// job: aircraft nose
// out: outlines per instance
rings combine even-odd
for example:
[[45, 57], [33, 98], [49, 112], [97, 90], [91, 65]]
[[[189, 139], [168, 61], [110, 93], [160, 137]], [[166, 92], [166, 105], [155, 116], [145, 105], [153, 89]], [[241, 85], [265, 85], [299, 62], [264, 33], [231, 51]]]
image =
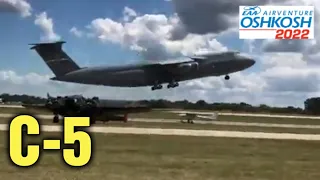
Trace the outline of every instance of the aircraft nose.
[[248, 58], [250, 59], [245, 59], [245, 64], [249, 67], [253, 66], [255, 64], [255, 60]]
[[251, 56], [242, 54], [241, 55], [237, 55], [238, 58], [237, 59], [241, 61], [239, 61], [241, 65], [240, 66], [244, 68], [248, 68], [254, 65], [256, 62]]

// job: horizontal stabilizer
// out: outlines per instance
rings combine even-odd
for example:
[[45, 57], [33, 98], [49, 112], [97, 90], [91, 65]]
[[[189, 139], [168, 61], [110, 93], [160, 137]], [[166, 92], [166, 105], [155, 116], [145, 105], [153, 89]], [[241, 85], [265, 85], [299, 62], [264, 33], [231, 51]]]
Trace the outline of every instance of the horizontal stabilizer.
[[38, 43], [28, 44], [33, 46], [29, 49], [43, 48], [46, 47], [52, 47], [50, 48], [54, 47], [58, 49], [61, 49], [62, 48], [62, 44], [67, 43], [64, 41], [56, 41], [58, 42], [46, 43]]

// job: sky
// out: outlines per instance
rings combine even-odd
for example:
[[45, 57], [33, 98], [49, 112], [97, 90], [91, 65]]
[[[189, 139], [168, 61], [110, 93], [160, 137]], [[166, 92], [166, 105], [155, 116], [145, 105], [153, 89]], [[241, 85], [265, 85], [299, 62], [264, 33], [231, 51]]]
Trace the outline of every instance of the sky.
[[[109, 0], [80, 0], [76, 2], [72, 0], [38, 1], [34, 0], [0, 0], [0, 93], [12, 93], [45, 96], [47, 92], [53, 95], [61, 95], [82, 94], [89, 97], [96, 96], [103, 98], [132, 100], [149, 99], [187, 100], [191, 101], [204, 100], [209, 103], [218, 102], [246, 102], [254, 105], [265, 104], [273, 106], [292, 106], [303, 107], [306, 99], [310, 97], [320, 96], [320, 37], [317, 33], [320, 29], [319, 17], [320, 1], [316, 0], [172, 0], [123, 0], [119, 1]], [[52, 42], [60, 40], [67, 41], [63, 48], [79, 66], [118, 65], [160, 60], [168, 60], [201, 52], [236, 50], [254, 57], [257, 62], [254, 66], [244, 71], [230, 74], [230, 80], [226, 81], [223, 76], [219, 77], [211, 77], [182, 82], [178, 88], [151, 91], [150, 87], [130, 88], [123, 88], [66, 83], [50, 81], [49, 78], [54, 76], [36, 52], [30, 50], [28, 44], [42, 42]], [[315, 40], [239, 40], [238, 35], [238, 5], [315, 5]]]

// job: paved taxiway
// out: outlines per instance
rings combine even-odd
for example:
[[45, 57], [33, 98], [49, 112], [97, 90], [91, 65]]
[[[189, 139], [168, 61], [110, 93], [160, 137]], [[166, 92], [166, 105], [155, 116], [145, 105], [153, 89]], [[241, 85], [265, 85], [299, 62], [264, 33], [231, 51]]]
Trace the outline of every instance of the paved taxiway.
[[[227, 131], [205, 130], [198, 130], [176, 129], [171, 129], [149, 128], [142, 128], [120, 127], [91, 127], [87, 130], [90, 132], [101, 133], [124, 134], [152, 135], [168, 135], [189, 136], [212, 137], [221, 137], [238, 138], [261, 139], [265, 139], [288, 140], [297, 140], [316, 141], [320, 141], [320, 135], [303, 134], [281, 133], [275, 133], [253, 132]], [[53, 125], [42, 125], [42, 131], [49, 132], [61, 132], [61, 126]], [[0, 130], [5, 131], [8, 129], [8, 125], [0, 124]]]
[[[320, 129], [320, 125], [308, 125], [288, 124], [282, 124], [262, 123], [242, 122], [221, 121], [203, 121], [197, 120], [196, 123], [199, 124], [205, 124], [233, 126], [242, 126], [261, 127], [269, 127], [288, 128], [296, 128], [315, 129]], [[139, 118], [135, 118], [133, 119], [129, 119], [129, 121], [138, 122], [147, 122], [166, 123], [180, 123], [181, 120], [175, 119], [151, 119]], [[37, 115], [38, 118], [47, 119], [51, 119], [54, 117], [51, 115]], [[11, 114], [0, 114], [0, 117], [5, 118], [10, 118], [14, 116]]]
[[[94, 126], [89, 128], [89, 131], [93, 132], [102, 133], [127, 134], [156, 135], [174, 135], [187, 136], [218, 137], [241, 138], [265, 139], [294, 140], [301, 140], [320, 141], [320, 134], [304, 134], [282, 133], [276, 133], [254, 132], [228, 131], [206, 130], [175, 129], [146, 128], [120, 127], [96, 127]], [[203, 123], [208, 123], [226, 125], [250, 126], [269, 127], [276, 127], [299, 128], [310, 128], [314, 129], [316, 128], [320, 128], [320, 126], [312, 125], [279, 124], [255, 123], [234, 122], [212, 121], [203, 121]], [[133, 119], [130, 121], [156, 122], [175, 123], [180, 120], [170, 119]], [[42, 125], [42, 131], [53, 132], [57, 132], [61, 131], [61, 126], [55, 125]], [[39, 118], [47, 119], [52, 118], [52, 115], [38, 115]], [[7, 130], [8, 126], [4, 124], [0, 124], [0, 130]], [[0, 117], [12, 117], [12, 114], [0, 114]]]

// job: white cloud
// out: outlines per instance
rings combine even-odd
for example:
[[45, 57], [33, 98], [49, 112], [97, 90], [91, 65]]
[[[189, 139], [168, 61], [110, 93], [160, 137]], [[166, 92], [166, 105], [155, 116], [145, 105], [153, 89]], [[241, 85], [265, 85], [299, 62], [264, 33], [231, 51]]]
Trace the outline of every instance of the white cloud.
[[311, 65], [320, 65], [319, 55], [320, 53], [320, 36], [318, 32], [320, 31], [320, 1], [316, 0], [292, 0], [290, 1], [291, 5], [312, 5], [315, 7], [314, 20], [315, 25], [314, 26], [315, 35], [315, 39], [311, 40], [299, 40], [301, 41], [293, 40], [265, 40], [264, 39], [262, 48], [264, 51], [271, 52], [294, 52], [299, 53], [303, 55], [303, 59]]
[[41, 41], [56, 41], [60, 39], [61, 37], [55, 33], [54, 28], [54, 24], [53, 19], [48, 17], [46, 12], [39, 13], [41, 14], [36, 15], [36, 20], [35, 18], [34, 24], [40, 27], [40, 28], [43, 32], [43, 35], [41, 37]]
[[261, 57], [261, 62], [263, 66], [267, 68], [274, 67], [290, 67], [299, 68], [306, 67], [308, 66], [307, 62], [303, 60], [303, 55], [300, 53], [291, 53], [285, 52], [283, 53], [266, 53], [262, 56]]
[[181, 55], [189, 55], [201, 51], [210, 49], [211, 51], [216, 50], [225, 49], [215, 38], [214, 34], [201, 35], [189, 34], [182, 39], [178, 40], [171, 40], [171, 31], [181, 22], [176, 14], [168, 17], [162, 14], [146, 14], [141, 16], [137, 16], [130, 21], [124, 23], [115, 21], [109, 18], [101, 18], [95, 19], [89, 24], [90, 33], [99, 40], [103, 42], [111, 42], [129, 48], [142, 54], [143, 58], [147, 60], [162, 60]]
[[132, 9], [126, 6], [123, 11], [123, 20], [126, 22], [130, 20], [132, 18], [137, 16], [137, 13]]
[[0, 0], [0, 12], [15, 12], [19, 13], [22, 17], [27, 17], [31, 16], [32, 8], [30, 4], [27, 1], [23, 0]]
[[72, 27], [69, 32], [76, 36], [77, 37], [82, 37], [83, 36], [83, 32], [82, 31], [77, 29], [76, 27]]

